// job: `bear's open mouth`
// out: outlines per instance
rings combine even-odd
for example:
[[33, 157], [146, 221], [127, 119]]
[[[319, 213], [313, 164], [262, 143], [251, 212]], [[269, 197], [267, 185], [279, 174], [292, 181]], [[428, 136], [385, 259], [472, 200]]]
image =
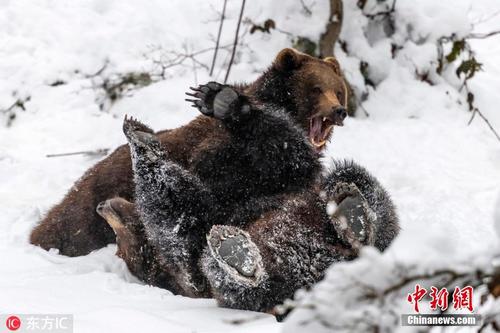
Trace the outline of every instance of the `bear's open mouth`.
[[333, 130], [335, 124], [333, 120], [328, 117], [321, 116], [317, 116], [310, 119], [309, 135], [309, 139], [313, 146], [318, 149], [322, 149], [328, 140]]

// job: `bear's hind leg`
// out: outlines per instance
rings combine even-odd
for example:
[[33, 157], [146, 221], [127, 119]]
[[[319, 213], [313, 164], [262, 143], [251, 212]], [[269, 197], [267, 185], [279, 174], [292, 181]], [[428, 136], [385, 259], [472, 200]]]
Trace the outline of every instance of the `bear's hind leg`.
[[309, 286], [319, 281], [330, 264], [343, 258], [351, 252], [339, 246], [329, 244], [325, 238], [325, 229], [319, 225], [315, 227], [303, 220], [299, 223], [295, 222], [303, 217], [304, 203], [297, 203], [300, 199], [291, 201], [285, 204], [287, 209], [279, 209], [260, 219], [244, 230], [233, 226], [221, 225], [213, 226], [207, 238], [208, 243], [201, 260], [201, 267], [211, 287], [213, 297], [217, 299], [219, 306], [239, 309], [266, 312], [273, 311], [275, 307], [294, 295], [297, 289]]
[[177, 276], [177, 281], [182, 281], [184, 285], [182, 294], [188, 296], [197, 296], [204, 287], [204, 279], [197, 265], [205, 240], [205, 235], [209, 228], [212, 220], [210, 212], [214, 209], [212, 196], [210, 192], [198, 178], [169, 159], [166, 150], [162, 147], [151, 129], [135, 120], [126, 118], [124, 122], [124, 132], [130, 145], [136, 193], [136, 206], [144, 226], [144, 230], [151, 243], [156, 249], [160, 260], [163, 265]]
[[[324, 189], [328, 198], [333, 198], [344, 212], [343, 215], [352, 216], [356, 215], [352, 208], [347, 209], [348, 203], [351, 204], [357, 202], [357, 206], [363, 206], [366, 213], [365, 221], [370, 221], [373, 236], [373, 240], [365, 244], [373, 245], [381, 251], [383, 251], [388, 247], [399, 232], [400, 228], [395, 206], [392, 201], [388, 193], [374, 176], [373, 176], [364, 168], [352, 161], [334, 161], [334, 167], [324, 180], [322, 188]], [[366, 205], [374, 213], [372, 219]], [[341, 202], [346, 198], [350, 198], [343, 206]], [[370, 225], [366, 225], [368, 232], [370, 228]], [[349, 209], [352, 213], [347, 212]]]
[[343, 243], [352, 248], [357, 252], [363, 245], [374, 245], [374, 226], [376, 222], [376, 215], [369, 206], [366, 200], [355, 184], [351, 183], [346, 183], [340, 182], [333, 188], [333, 197], [328, 198], [336, 203], [336, 208], [334, 212], [326, 212], [328, 213], [339, 238]]
[[257, 246], [251, 239], [248, 233], [236, 227], [230, 226], [214, 225], [207, 236], [208, 244], [201, 261], [202, 269], [212, 288], [212, 294], [220, 306], [239, 309], [262, 311], [269, 308], [269, 301], [267, 297], [269, 293], [268, 276], [264, 269], [262, 257]]

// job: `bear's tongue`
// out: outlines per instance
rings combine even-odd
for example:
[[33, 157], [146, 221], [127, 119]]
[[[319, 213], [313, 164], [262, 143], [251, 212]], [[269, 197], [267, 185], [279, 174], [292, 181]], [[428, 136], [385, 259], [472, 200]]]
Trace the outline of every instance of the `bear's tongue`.
[[309, 134], [309, 138], [314, 147], [321, 149], [325, 145], [328, 138], [333, 127], [333, 124], [327, 117], [318, 116], [311, 119], [310, 122]]

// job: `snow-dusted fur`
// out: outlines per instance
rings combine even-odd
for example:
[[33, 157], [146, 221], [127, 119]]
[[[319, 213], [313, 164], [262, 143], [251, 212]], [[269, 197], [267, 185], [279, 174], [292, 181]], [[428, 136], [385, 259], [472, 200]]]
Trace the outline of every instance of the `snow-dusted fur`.
[[[357, 186], [363, 195], [364, 210], [361, 217], [365, 224], [374, 221], [368, 217], [374, 210], [378, 216], [377, 226], [364, 226], [370, 230], [375, 229], [375, 243], [383, 250], [394, 237], [398, 227], [393, 205], [384, 189], [366, 170], [351, 162], [339, 163], [323, 183], [326, 195], [321, 192], [309, 191], [306, 186], [298, 193], [272, 197], [259, 197], [266, 189], [254, 191], [250, 206], [242, 203], [242, 207], [234, 212], [232, 218], [225, 220], [218, 219], [221, 208], [227, 205], [219, 191], [169, 159], [168, 154], [148, 127], [132, 119], [125, 119], [124, 132], [130, 145], [136, 190], [136, 203], [148, 241], [157, 251], [164, 269], [172, 272], [176, 292], [190, 296], [207, 296], [206, 281], [210, 285], [212, 294], [222, 306], [262, 311], [268, 310], [292, 296], [297, 289], [314, 284], [322, 278], [325, 271], [333, 262], [355, 258], [358, 249], [342, 241], [342, 232], [327, 213], [327, 203], [332, 200], [340, 201], [344, 193], [339, 193], [339, 183], [347, 182]], [[295, 125], [286, 114], [275, 110], [262, 109], [253, 111], [238, 126], [232, 146], [225, 147], [229, 153], [236, 147], [244, 147], [259, 164], [250, 164], [249, 173], [263, 177], [275, 171], [281, 176], [283, 171], [293, 173], [316, 165], [317, 159], [300, 128]], [[246, 246], [256, 259], [252, 264], [258, 267], [252, 276], [246, 278], [225, 262], [214, 246], [232, 234], [242, 234], [246, 239]], [[257, 145], [262, 149], [256, 149], [254, 137], [266, 139], [267, 145]], [[205, 236], [212, 224], [233, 224], [233, 226], [214, 226], [208, 236], [208, 248]], [[244, 158], [248, 155], [242, 152], [231, 162], [238, 165], [238, 156]], [[203, 249], [202, 272], [198, 265]], [[382, 227], [387, 225], [392, 227], [388, 234]], [[282, 178], [282, 187], [287, 188], [286, 179]], [[224, 191], [244, 191], [229, 187]], [[263, 169], [264, 161], [270, 165]], [[387, 213], [381, 209], [392, 210]], [[244, 231], [235, 226], [244, 227]], [[298, 181], [291, 179], [292, 184]]]
[[175, 275], [177, 287], [174, 291], [187, 296], [197, 296], [204, 294], [204, 279], [197, 266], [200, 254], [206, 243], [204, 238], [212, 224], [229, 222], [227, 214], [232, 211], [230, 207], [237, 207], [247, 201], [278, 192], [296, 192], [311, 185], [319, 175], [320, 167], [317, 157], [301, 128], [294, 123], [290, 116], [281, 110], [265, 109], [258, 111], [253, 110], [250, 117], [239, 123], [228, 124], [234, 138], [225, 145], [208, 152], [203, 160], [195, 166], [196, 173], [191, 172], [169, 159], [167, 151], [163, 148], [151, 129], [137, 121], [125, 118], [124, 131], [130, 146], [137, 208], [143, 222], [146, 235], [161, 256], [164, 267]]
[[[313, 206], [318, 204], [315, 199], [316, 195], [309, 193], [305, 195], [286, 201], [280, 210], [272, 212], [269, 217], [255, 221], [247, 230], [248, 242], [253, 244], [260, 253], [263, 269], [258, 271], [250, 278], [244, 277], [220, 258], [210, 242], [202, 260], [202, 268], [212, 288], [213, 295], [218, 301], [219, 305], [232, 308], [260, 311], [267, 311], [289, 298], [293, 297], [294, 292], [299, 289], [310, 286], [322, 279], [326, 269], [334, 262], [353, 258], [353, 252], [337, 241], [333, 230], [329, 229], [329, 225], [317, 215], [318, 210]], [[305, 215], [310, 217], [302, 220], [296, 220]], [[230, 230], [235, 227], [224, 226]], [[209, 236], [209, 241], [213, 235], [212, 231]]]
[[[152, 246], [157, 249], [160, 264], [171, 273], [176, 292], [189, 296], [204, 296], [210, 294], [223, 306], [248, 310], [267, 311], [291, 297], [297, 289], [310, 286], [322, 279], [326, 269], [335, 261], [348, 260], [356, 257], [361, 244], [376, 246], [383, 251], [396, 235], [399, 227], [393, 204], [388, 195], [375, 178], [364, 169], [352, 162], [337, 162], [334, 170], [322, 181], [319, 176], [318, 154], [314, 152], [304, 132], [287, 113], [274, 107], [254, 105], [239, 92], [212, 82], [195, 89], [193, 102], [203, 114], [219, 119], [229, 130], [230, 137], [226, 146], [218, 147], [216, 154], [207, 154], [203, 164], [198, 166], [198, 173], [194, 174], [171, 160], [151, 129], [135, 120], [125, 118], [124, 131], [130, 146], [136, 191], [136, 205], [143, 222], [146, 235]], [[249, 276], [244, 276], [218, 252], [223, 241], [236, 235], [245, 239], [244, 243], [237, 243], [240, 250], [245, 252], [245, 266], [254, 268]], [[331, 200], [338, 204], [337, 215], [329, 217], [326, 207]], [[353, 216], [346, 207], [346, 197], [356, 200]], [[236, 208], [230, 217], [220, 214], [228, 209], [228, 200]], [[362, 229], [358, 240], [353, 230], [357, 222]], [[315, 180], [321, 191], [312, 188], [312, 182], [307, 180]], [[235, 258], [241, 257], [241, 253], [230, 253]], [[206, 288], [208, 282], [210, 293]]]
[[173, 291], [188, 296], [200, 296], [204, 290], [204, 280], [197, 268], [197, 263], [201, 250], [201, 243], [212, 216], [210, 212], [213, 207], [214, 200], [208, 188], [202, 184], [198, 178], [168, 159], [166, 151], [162, 148], [151, 130], [144, 125], [132, 119], [124, 119], [124, 132], [128, 140], [131, 152], [134, 175], [137, 208], [144, 225], [144, 230], [147, 238], [160, 256], [157, 260], [163, 265], [164, 269], [176, 277], [171, 284], [176, 287]]
[[370, 174], [365, 168], [352, 161], [346, 160], [333, 161], [333, 166], [330, 172], [325, 178], [323, 186], [328, 196], [334, 195], [335, 185], [341, 182], [355, 184], [366, 200], [370, 208], [375, 213], [374, 226], [374, 246], [381, 251], [386, 249], [399, 232], [400, 228], [395, 206], [392, 201], [389, 194], [382, 186], [377, 179]]
[[[346, 115], [344, 108], [336, 98], [326, 102], [324, 94], [315, 94], [315, 88], [322, 87], [337, 94], [345, 94], [345, 87], [332, 62], [297, 53], [291, 49], [284, 49], [277, 55], [272, 64], [257, 80], [248, 84], [224, 87], [229, 94], [218, 100], [218, 110], [209, 113], [213, 107], [213, 97], [222, 85], [201, 85], [193, 89], [192, 101], [205, 116], [201, 115], [184, 126], [158, 132], [158, 139], [169, 153], [169, 159], [198, 177], [217, 194], [218, 206], [217, 215], [214, 220], [227, 220], [235, 209], [243, 203], [255, 197], [297, 192], [314, 183], [320, 169], [319, 157], [303, 134], [310, 129], [310, 117], [321, 115], [339, 125]], [[75, 184], [62, 201], [52, 209], [32, 232], [30, 242], [45, 249], [56, 248], [66, 255], [77, 256], [86, 254], [111, 242], [114, 237], [112, 231], [95, 211], [96, 204], [116, 196], [134, 202], [133, 177], [128, 146], [122, 146], [87, 171]], [[252, 110], [239, 101], [250, 100], [267, 112]], [[237, 96], [237, 103], [231, 98]]]
[[[358, 217], [365, 220], [367, 230], [374, 230], [369, 242], [361, 244], [374, 245], [382, 252], [392, 241], [400, 229], [394, 205], [385, 189], [381, 185], [367, 170], [351, 161], [335, 161], [335, 166], [324, 179], [320, 193], [305, 191], [299, 195], [280, 200], [274, 197], [282, 206], [269, 211], [261, 218], [254, 221], [246, 227], [248, 242], [258, 249], [263, 268], [251, 278], [244, 277], [222, 260], [210, 241], [215, 236], [213, 230], [209, 235], [208, 248], [202, 257], [202, 268], [212, 288], [213, 296], [218, 300], [220, 305], [233, 308], [262, 311], [268, 310], [292, 297], [297, 289], [311, 286], [323, 278], [326, 270], [332, 263], [354, 259], [360, 250], [351, 243], [345, 244], [345, 233], [349, 232], [349, 228], [338, 228], [331, 216], [327, 215], [327, 206], [330, 201], [337, 200], [340, 194], [336, 192], [339, 183], [347, 182], [359, 188], [365, 199], [363, 207], [366, 213]], [[236, 233], [235, 228], [216, 226], [227, 230], [224, 237]]]

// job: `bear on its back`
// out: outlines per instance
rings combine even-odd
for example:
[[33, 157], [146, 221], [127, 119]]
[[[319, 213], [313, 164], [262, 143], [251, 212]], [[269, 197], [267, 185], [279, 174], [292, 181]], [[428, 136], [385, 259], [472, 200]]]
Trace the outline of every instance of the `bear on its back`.
[[[199, 205], [218, 206], [217, 194], [197, 178], [171, 161], [150, 129], [137, 121], [125, 119], [124, 130], [131, 146], [136, 192], [136, 214], [133, 205], [119, 198], [111, 199], [98, 206], [98, 211], [116, 232], [119, 256], [123, 258], [131, 271], [146, 282], [167, 288], [182, 295], [194, 297], [215, 297], [221, 306], [260, 311], [267, 311], [291, 297], [296, 290], [318, 282], [332, 263], [355, 258], [361, 246], [372, 245], [383, 251], [397, 235], [399, 228], [394, 206], [388, 194], [373, 176], [353, 162], [336, 162], [331, 172], [312, 187], [299, 192], [252, 199], [238, 207], [227, 220], [205, 220], [207, 208]], [[337, 205], [335, 211], [328, 215], [327, 208], [328, 203]], [[216, 99], [213, 103], [230, 104]], [[230, 94], [222, 94], [224, 100]]]

